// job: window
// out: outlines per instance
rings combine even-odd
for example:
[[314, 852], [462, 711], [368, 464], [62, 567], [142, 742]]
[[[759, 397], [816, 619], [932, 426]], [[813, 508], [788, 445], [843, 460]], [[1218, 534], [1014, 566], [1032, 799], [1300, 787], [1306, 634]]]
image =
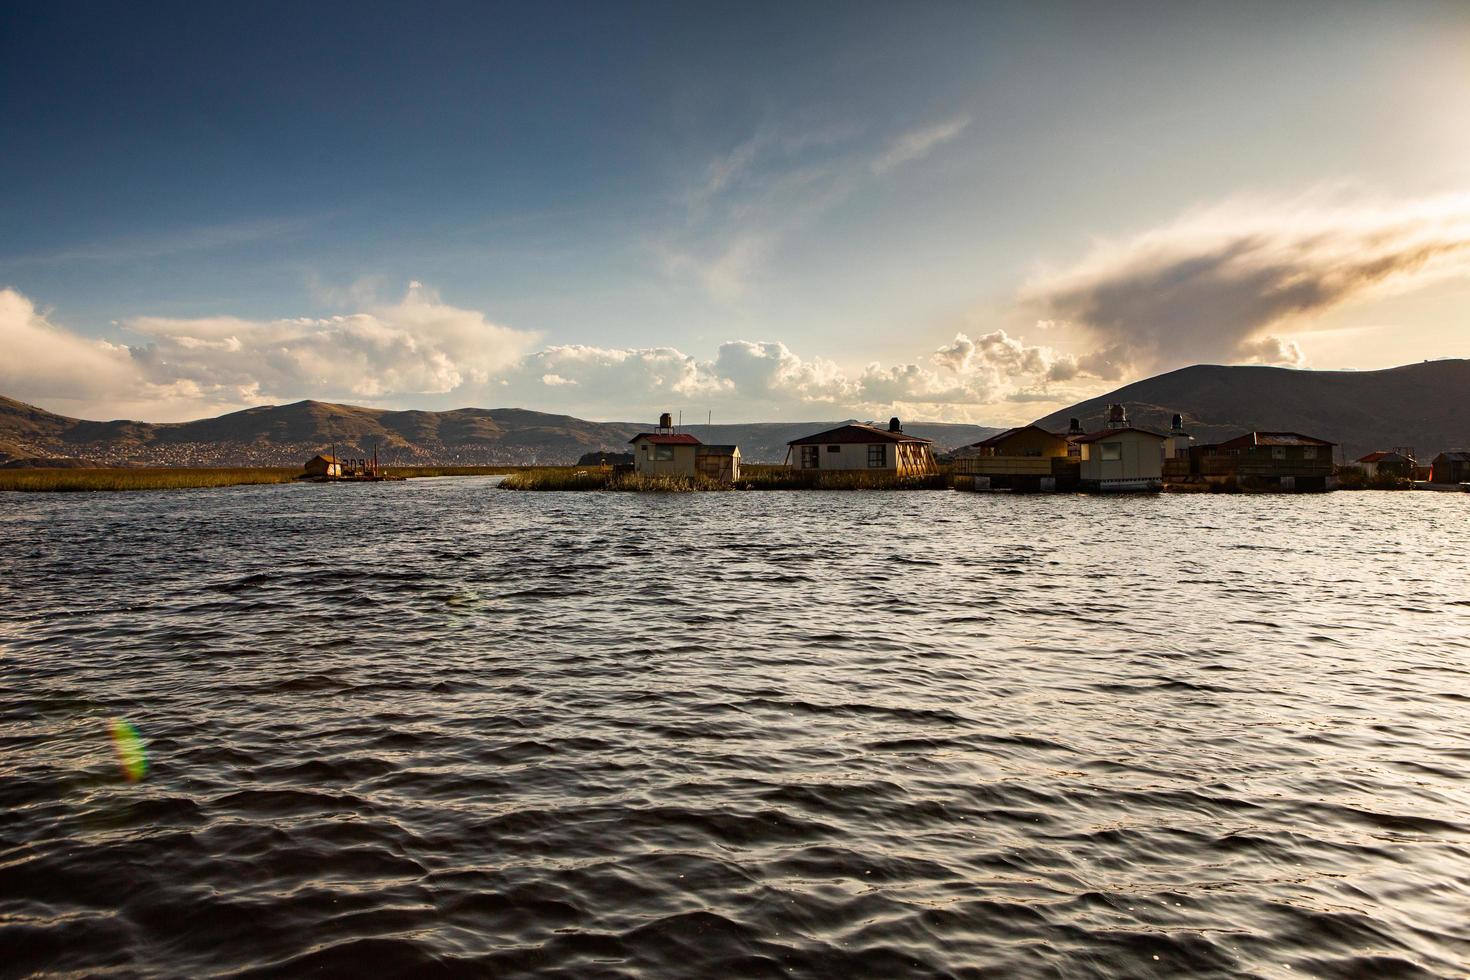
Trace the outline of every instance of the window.
[[1121, 461], [1123, 457], [1122, 449], [1124, 445], [1120, 442], [1107, 442], [1100, 445], [1101, 453], [1100, 458], [1104, 461]]
[[674, 458], [674, 447], [670, 445], [660, 445], [655, 447], [654, 459], [658, 461], [672, 461]]
[[1284, 446], [1273, 446], [1271, 449], [1271, 455], [1273, 459], [1286, 459], [1286, 450]]
[[812, 469], [819, 468], [820, 462], [820, 446], [800, 446], [801, 454], [801, 468], [806, 469]]
[[830, 445], [826, 447], [826, 451], [830, 454], [835, 453], [840, 453], [841, 449], [840, 445]]
[[887, 446], [884, 444], [868, 445], [868, 466], [871, 468], [881, 468], [887, 466]]
[[1302, 457], [1304, 459], [1317, 459], [1317, 446], [1303, 446]]
[[1024, 450], [1022, 455], [1025, 457], [1042, 457], [1042, 450], [1039, 448], [1029, 448]]

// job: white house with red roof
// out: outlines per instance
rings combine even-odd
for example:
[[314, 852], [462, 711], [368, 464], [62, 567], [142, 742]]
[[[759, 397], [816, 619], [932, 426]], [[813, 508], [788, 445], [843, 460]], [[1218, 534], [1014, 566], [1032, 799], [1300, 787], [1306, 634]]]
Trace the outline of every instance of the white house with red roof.
[[649, 476], [702, 477], [723, 482], [731, 482], [739, 478], [740, 451], [737, 445], [706, 445], [691, 434], [675, 432], [670, 413], [664, 413], [656, 430], [650, 433], [641, 433], [628, 440], [633, 450], [635, 473]]

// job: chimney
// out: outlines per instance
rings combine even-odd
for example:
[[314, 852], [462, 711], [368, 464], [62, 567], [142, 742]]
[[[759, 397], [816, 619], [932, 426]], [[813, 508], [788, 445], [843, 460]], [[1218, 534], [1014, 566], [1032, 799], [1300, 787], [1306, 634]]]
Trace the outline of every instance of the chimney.
[[889, 422], [888, 431], [894, 433], [898, 433], [902, 432], [901, 422], [899, 418], [895, 416], [890, 418]]
[[1074, 417], [1069, 420], [1069, 424], [1068, 435], [1082, 435], [1084, 432], [1079, 419]]

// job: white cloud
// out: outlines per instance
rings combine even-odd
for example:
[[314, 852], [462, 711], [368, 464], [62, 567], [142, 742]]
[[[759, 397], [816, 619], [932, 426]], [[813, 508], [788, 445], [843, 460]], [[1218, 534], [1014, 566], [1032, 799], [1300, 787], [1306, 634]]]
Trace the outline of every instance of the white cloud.
[[477, 387], [519, 362], [535, 341], [534, 335], [493, 324], [480, 313], [445, 305], [415, 282], [400, 302], [345, 316], [254, 321], [231, 317], [186, 319], [136, 317], [123, 324], [146, 341], [131, 351], [148, 382], [160, 384], [183, 378], [200, 385], [203, 390], [248, 391], [258, 398], [288, 398], [315, 391], [314, 397], [376, 399], [395, 396], [443, 394], [467, 387]]
[[1093, 354], [1077, 362], [1101, 377], [1117, 377], [1202, 362], [1305, 364], [1303, 349], [1270, 333], [1284, 323], [1306, 321], [1346, 302], [1385, 290], [1417, 287], [1430, 277], [1464, 271], [1470, 264], [1470, 196], [1388, 203], [1346, 200], [1338, 188], [1283, 200], [1238, 198], [1192, 212], [1173, 223], [1124, 240], [1100, 243], [1072, 268], [1038, 277], [1022, 293], [1039, 316], [1066, 321], [1097, 345]]
[[968, 117], [957, 117], [937, 124], [912, 130], [902, 134], [887, 147], [884, 152], [871, 162], [870, 167], [875, 174], [884, 174], [902, 165], [922, 158], [940, 145], [956, 138], [967, 129], [971, 121]]

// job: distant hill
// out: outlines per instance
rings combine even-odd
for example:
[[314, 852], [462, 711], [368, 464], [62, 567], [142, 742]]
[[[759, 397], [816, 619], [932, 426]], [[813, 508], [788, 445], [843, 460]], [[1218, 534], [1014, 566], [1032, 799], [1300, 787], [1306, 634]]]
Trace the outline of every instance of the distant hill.
[[[0, 397], [0, 460], [83, 459], [98, 465], [297, 465], [317, 453], [335, 449], [341, 456], [370, 456], [375, 444], [384, 463], [537, 464], [570, 464], [589, 453], [626, 452], [628, 439], [652, 423], [598, 422], [520, 409], [462, 409], [444, 412], [383, 410], [313, 401], [261, 407], [185, 423], [97, 422], [57, 415], [19, 401]], [[747, 462], [782, 462], [789, 439], [841, 423], [817, 422], [683, 427], [705, 442], [739, 444]], [[907, 429], [935, 441], [941, 450], [982, 439], [997, 430], [975, 426], [918, 423]]]
[[1193, 366], [1136, 382], [1037, 420], [1043, 428], [1065, 430], [1070, 417], [1080, 418], [1087, 429], [1101, 428], [1108, 403], [1124, 402], [1135, 425], [1166, 431], [1173, 412], [1183, 413], [1188, 430], [1202, 443], [1217, 442], [1251, 430], [1293, 430], [1340, 443], [1342, 456], [1350, 461], [1374, 450], [1409, 445], [1425, 460], [1447, 448], [1470, 446], [1470, 360], [1446, 359], [1375, 371], [1316, 371], [1254, 366]]

